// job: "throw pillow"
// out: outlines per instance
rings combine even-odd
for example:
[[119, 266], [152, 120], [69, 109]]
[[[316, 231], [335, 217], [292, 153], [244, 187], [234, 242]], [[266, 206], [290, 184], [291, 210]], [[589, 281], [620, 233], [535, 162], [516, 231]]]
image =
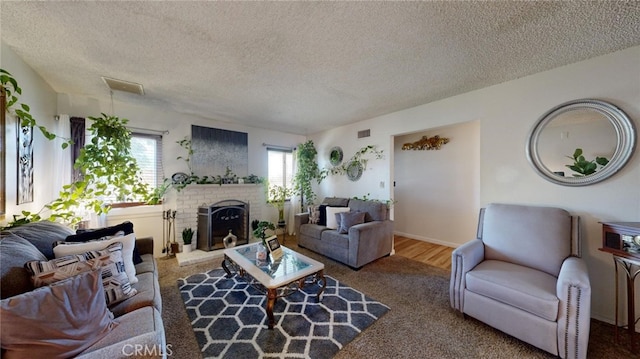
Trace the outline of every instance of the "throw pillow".
[[90, 251], [80, 254], [66, 256], [47, 261], [30, 261], [25, 263], [25, 267], [32, 275], [32, 280], [35, 287], [45, 286], [76, 275], [85, 272], [98, 268], [102, 268], [102, 278], [106, 301], [107, 305], [110, 306], [131, 297], [137, 293], [136, 289], [132, 288], [125, 271], [122, 252], [123, 243], [117, 242], [102, 250]]
[[323, 204], [319, 205], [319, 220], [317, 224], [321, 226], [326, 226], [327, 220], [326, 209], [327, 205], [326, 204]]
[[309, 223], [314, 224], [318, 224], [320, 220], [320, 206], [316, 205], [313, 205], [308, 207], [309, 217]]
[[2, 330], [0, 334], [4, 358], [63, 358], [76, 356], [101, 339], [117, 325], [112, 314], [107, 307], [101, 283], [101, 274], [99, 269], [80, 274], [54, 284], [0, 301], [0, 315], [2, 319]]
[[[134, 233], [133, 223], [126, 221], [122, 223], [114, 226], [97, 229], [90, 229], [78, 230], [75, 235], [66, 236], [65, 242], [84, 242], [103, 238], [106, 236], [112, 236], [121, 231], [126, 235]], [[133, 263], [136, 264], [142, 263], [142, 259], [138, 251], [137, 247], [134, 246], [133, 255]]]
[[327, 219], [326, 227], [330, 229], [338, 229], [338, 226], [335, 214], [338, 213], [345, 212], [349, 212], [351, 208], [347, 207], [326, 207], [326, 221]]
[[2, 240], [0, 240], [0, 295], [2, 299], [21, 294], [34, 289], [29, 273], [24, 267], [24, 263], [33, 260], [37, 260], [46, 261], [46, 258], [35, 246], [25, 239], [13, 234], [10, 233], [6, 234], [2, 234]]
[[109, 239], [79, 243], [66, 243], [59, 244], [53, 248], [54, 253], [56, 258], [70, 255], [81, 254], [88, 251], [93, 251], [100, 250], [110, 245], [110, 244], [118, 242], [123, 244], [122, 254], [124, 262], [124, 267], [130, 283], [134, 284], [138, 282], [135, 266], [133, 262], [133, 251], [135, 244], [135, 234], [130, 234], [120, 237], [113, 237]]
[[16, 235], [25, 239], [35, 246], [48, 259], [53, 259], [54, 255], [52, 249], [52, 242], [63, 240], [68, 236], [74, 233], [72, 229], [63, 224], [46, 220], [41, 220], [43, 221], [32, 222], [21, 225], [17, 227], [13, 227], [2, 232], [3, 236], [9, 233]]
[[339, 233], [346, 234], [351, 226], [364, 223], [365, 216], [365, 212], [352, 211], [354, 212], [342, 212], [336, 215], [340, 217], [340, 223], [338, 229]]

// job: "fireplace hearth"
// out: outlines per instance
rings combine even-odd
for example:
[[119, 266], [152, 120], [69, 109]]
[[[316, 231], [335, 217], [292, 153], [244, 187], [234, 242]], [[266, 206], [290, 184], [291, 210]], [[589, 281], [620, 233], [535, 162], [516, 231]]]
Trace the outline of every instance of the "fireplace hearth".
[[249, 203], [237, 200], [223, 200], [207, 206], [198, 207], [197, 232], [197, 249], [205, 251], [210, 251], [220, 249], [224, 249], [223, 239], [228, 235], [230, 230], [237, 238], [237, 245], [247, 244], [250, 238], [249, 225]]

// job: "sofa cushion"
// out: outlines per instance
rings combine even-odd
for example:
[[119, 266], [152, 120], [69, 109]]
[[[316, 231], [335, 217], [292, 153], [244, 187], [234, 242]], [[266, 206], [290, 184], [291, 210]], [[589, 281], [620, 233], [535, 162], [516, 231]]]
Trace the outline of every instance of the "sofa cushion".
[[48, 259], [54, 259], [54, 254], [52, 249], [54, 243], [58, 241], [63, 241], [69, 235], [74, 233], [72, 229], [62, 224], [45, 220], [45, 221], [32, 222], [17, 227], [11, 228], [3, 232], [3, 236], [5, 234], [11, 233], [25, 239], [31, 243]]
[[486, 259], [466, 274], [466, 289], [481, 295], [518, 308], [550, 321], [557, 321], [559, 301], [556, 295], [556, 288], [557, 278], [539, 270], [506, 262]]
[[327, 228], [328, 227], [317, 224], [305, 224], [300, 227], [300, 234], [306, 236], [313, 238], [320, 239], [321, 235], [323, 231], [327, 230]]
[[35, 246], [25, 239], [16, 235], [10, 233], [2, 234], [2, 240], [0, 240], [0, 294], [2, 299], [21, 294], [35, 289], [31, 281], [29, 272], [24, 268], [24, 264], [29, 261], [46, 261], [47, 259]]
[[[134, 233], [133, 223], [127, 221], [120, 224], [113, 226], [97, 229], [78, 230], [77, 234], [66, 237], [65, 241], [70, 242], [85, 242], [115, 235], [121, 231], [126, 235]], [[143, 261], [136, 247], [134, 245], [133, 256], [133, 263], [138, 264]]]
[[25, 268], [32, 273], [32, 279], [35, 287], [40, 287], [45, 285], [49, 285], [58, 281], [98, 268], [102, 268], [102, 279], [107, 305], [112, 305], [131, 297], [136, 294], [136, 290], [132, 288], [124, 269], [124, 263], [122, 257], [122, 243], [117, 242], [110, 245], [105, 249], [97, 251], [91, 251], [81, 254], [65, 256], [48, 261], [30, 261], [25, 264]]
[[[162, 358], [175, 356], [175, 351], [172, 352], [171, 345], [166, 346], [164, 327], [160, 312], [152, 307], [145, 307], [126, 314], [114, 320], [119, 324], [111, 332], [80, 355], [78, 359], [86, 358], [90, 359], [103, 358]], [[140, 349], [145, 350], [143, 355]]]
[[335, 249], [340, 249], [340, 251], [348, 250], [349, 246], [349, 238], [348, 234], [341, 234], [337, 232], [339, 231], [333, 230], [328, 230], [323, 232], [321, 236], [321, 241], [326, 245], [330, 245], [327, 247], [332, 247]]
[[107, 236], [108, 239], [91, 241], [80, 243], [66, 242], [60, 243], [53, 248], [54, 253], [56, 258], [58, 258], [69, 255], [81, 254], [90, 251], [102, 250], [103, 249], [114, 243], [122, 243], [122, 255], [124, 263], [124, 268], [130, 283], [133, 284], [137, 283], [136, 270], [133, 261], [133, 252], [135, 244], [135, 234], [129, 234], [124, 236], [115, 236], [111, 237]]
[[330, 206], [326, 207], [326, 214], [327, 218], [326, 227], [330, 229], [338, 229], [338, 225], [336, 217], [337, 212], [338, 213], [345, 212], [349, 212], [351, 208], [347, 207], [328, 207]]
[[143, 261], [135, 266], [136, 274], [138, 276], [143, 273], [155, 273], [153, 274], [157, 276], [157, 264], [154, 258], [151, 254], [144, 254], [140, 257], [144, 260]]
[[327, 197], [323, 200], [322, 204], [324, 204], [333, 207], [347, 207], [349, 203], [349, 198], [333, 197]]
[[116, 325], [112, 314], [107, 308], [100, 277], [101, 269], [81, 274], [53, 284], [1, 301], [0, 310], [2, 321], [1, 341], [3, 349], [7, 349], [2, 358], [55, 358], [72, 357], [80, 353], [108, 334]]
[[349, 201], [349, 207], [351, 210], [363, 212], [365, 213], [365, 222], [378, 221], [383, 221], [387, 219], [387, 215], [388, 209], [386, 204], [380, 202], [374, 201], [366, 201], [357, 199], [353, 199]]
[[338, 227], [338, 232], [342, 234], [348, 233], [349, 228], [355, 225], [364, 223], [365, 213], [363, 212], [349, 211], [351, 212], [342, 212], [335, 215], [339, 216]]
[[162, 311], [159, 283], [157, 278], [154, 273], [142, 273], [140, 276], [140, 281], [133, 286], [137, 293], [136, 295], [109, 308], [117, 318], [118, 317], [143, 307], [150, 306], [154, 307], [160, 311]]
[[539, 207], [519, 205], [491, 203], [485, 209], [481, 235], [485, 250], [485, 259], [502, 260], [540, 270], [557, 277], [565, 259], [571, 255], [571, 242], [570, 238], [571, 216], [566, 210], [552, 207]]

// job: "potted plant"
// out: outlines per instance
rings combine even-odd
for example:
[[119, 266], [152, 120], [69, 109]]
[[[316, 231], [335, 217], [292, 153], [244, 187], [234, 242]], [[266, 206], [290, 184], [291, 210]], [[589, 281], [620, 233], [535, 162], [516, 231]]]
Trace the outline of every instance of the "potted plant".
[[182, 237], [184, 246], [183, 247], [183, 252], [186, 253], [190, 253], [192, 249], [192, 240], [194, 232], [191, 228], [184, 228], [182, 232]]
[[[266, 231], [268, 230], [275, 231], [276, 227], [275, 226], [272, 222], [266, 221], [255, 221], [253, 222], [252, 223], [253, 233], [254, 237], [261, 239], [262, 244], [266, 247], [266, 242], [265, 240], [267, 236]], [[256, 223], [254, 228], [253, 224], [253, 223]]]
[[269, 185], [268, 198], [271, 199], [267, 202], [278, 210], [278, 225], [283, 227], [285, 223], [284, 216], [285, 200], [291, 196], [293, 191], [285, 186], [274, 185], [270, 186]]
[[253, 232], [253, 236], [260, 239], [262, 245], [257, 246], [256, 256], [256, 260], [261, 261], [266, 260], [267, 256], [267, 249], [266, 238], [267, 236], [266, 231], [269, 230], [275, 231], [275, 225], [271, 222], [265, 221], [261, 221], [253, 220], [252, 223]]
[[317, 151], [312, 140], [310, 140], [298, 146], [297, 155], [297, 171], [293, 180], [293, 193], [301, 196], [301, 208], [305, 208], [305, 205], [313, 204], [316, 196], [312, 188], [312, 181], [314, 180], [319, 184], [326, 176], [327, 172], [320, 170], [317, 161]]

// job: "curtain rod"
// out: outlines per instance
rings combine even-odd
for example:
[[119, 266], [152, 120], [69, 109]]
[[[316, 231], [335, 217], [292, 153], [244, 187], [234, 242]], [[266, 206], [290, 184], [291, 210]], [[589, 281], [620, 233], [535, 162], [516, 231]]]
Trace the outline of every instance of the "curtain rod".
[[155, 133], [164, 134], [169, 134], [169, 131], [167, 130], [158, 130], [142, 128], [136, 127], [126, 126], [128, 129], [142, 131]]
[[290, 147], [278, 145], [269, 144], [265, 143], [261, 144], [265, 147], [270, 147], [270, 148], [286, 150], [292, 151], [296, 148], [294, 147]]

